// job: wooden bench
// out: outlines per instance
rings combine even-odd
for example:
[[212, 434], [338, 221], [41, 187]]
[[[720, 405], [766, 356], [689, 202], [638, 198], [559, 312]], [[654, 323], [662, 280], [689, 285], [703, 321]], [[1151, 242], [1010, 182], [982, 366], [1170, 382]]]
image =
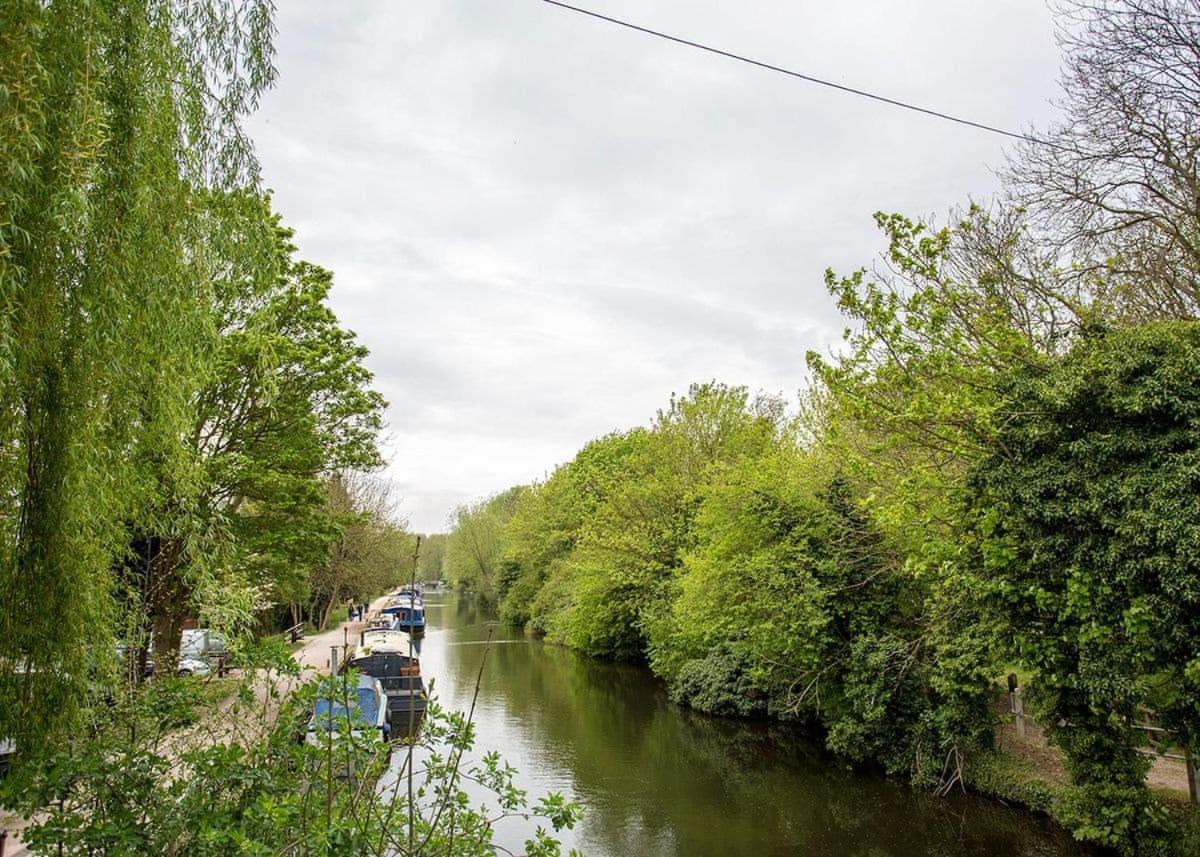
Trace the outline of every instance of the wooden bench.
[[303, 636], [303, 629], [305, 623], [301, 622], [285, 630], [284, 633], [292, 644], [299, 642]]

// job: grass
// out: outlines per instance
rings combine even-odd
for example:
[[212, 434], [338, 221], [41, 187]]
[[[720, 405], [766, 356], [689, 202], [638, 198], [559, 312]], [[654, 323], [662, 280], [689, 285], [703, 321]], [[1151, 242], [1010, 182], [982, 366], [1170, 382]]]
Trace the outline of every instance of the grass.
[[216, 705], [226, 700], [236, 692], [240, 679], [235, 677], [228, 676], [217, 678], [215, 672], [202, 680], [201, 693], [202, 704], [212, 706]]
[[[334, 610], [331, 614], [329, 623], [325, 631], [334, 630], [347, 620], [348, 616], [348, 607], [342, 606]], [[323, 632], [310, 622], [306, 623], [304, 631], [305, 635], [311, 635]]]

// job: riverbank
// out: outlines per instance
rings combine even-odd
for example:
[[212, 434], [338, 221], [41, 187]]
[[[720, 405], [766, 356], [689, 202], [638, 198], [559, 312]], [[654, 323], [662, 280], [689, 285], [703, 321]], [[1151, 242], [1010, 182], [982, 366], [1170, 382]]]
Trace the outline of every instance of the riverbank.
[[[976, 792], [1044, 814], [1067, 829], [1072, 828], [1073, 806], [1083, 800], [1082, 790], [1072, 783], [1060, 750], [1049, 743], [1041, 726], [1034, 722], [1026, 722], [1023, 737], [1018, 735], [1015, 724], [1010, 720], [999, 724], [995, 752], [971, 759], [964, 772], [965, 783]], [[1155, 758], [1147, 775], [1146, 785], [1159, 805], [1177, 825], [1182, 838], [1179, 853], [1200, 855], [1200, 808], [1190, 802], [1186, 768], [1182, 762], [1160, 756]]]
[[[595, 660], [508, 627], [495, 625], [495, 611], [448, 593], [425, 598], [430, 630], [421, 642], [422, 672], [434, 679], [438, 703], [448, 710], [469, 711], [479, 681], [475, 720], [478, 753], [495, 750], [520, 773], [516, 785], [531, 794], [555, 789], [585, 808], [583, 823], [563, 840], [564, 852], [573, 847], [592, 857], [727, 857], [731, 854], [877, 855], [883, 857], [1081, 857], [1093, 854], [1046, 817], [959, 789], [942, 798], [869, 770], [854, 770], [793, 724], [715, 717], [672, 704], [659, 680], [643, 667]], [[516, 822], [496, 840], [518, 853], [530, 829]]]
[[[1078, 807], [1086, 801], [1085, 792], [1071, 782], [1061, 751], [1048, 741], [1043, 729], [1027, 717], [1024, 737], [1018, 736], [1012, 718], [1007, 714], [1006, 697], [998, 693], [996, 704], [996, 749], [964, 760], [961, 788], [1004, 806], [1016, 807], [1051, 820], [1066, 834], [1078, 828]], [[1179, 855], [1200, 855], [1200, 809], [1190, 803], [1186, 769], [1182, 761], [1158, 757], [1153, 760], [1147, 779], [1147, 786], [1157, 806], [1177, 825], [1180, 845]], [[732, 714], [727, 710], [715, 715], [684, 705], [703, 714], [752, 724], [761, 719]], [[565, 648], [561, 643], [543, 640], [543, 644]], [[653, 675], [647, 666], [632, 667]], [[1085, 842], [1097, 844], [1094, 839], [1084, 838]]]
[[[1038, 759], [1032, 753], [1016, 753], [999, 747], [994, 752], [971, 759], [964, 768], [965, 785], [975, 793], [1046, 816], [1067, 831], [1072, 828], [1073, 806], [1083, 799], [1082, 790], [1056, 774], [1057, 761], [1053, 757]], [[1181, 795], [1177, 790], [1151, 787], [1152, 793], [1168, 816], [1175, 821], [1181, 836], [1178, 854], [1200, 854], [1200, 811], [1190, 804], [1186, 793]]]

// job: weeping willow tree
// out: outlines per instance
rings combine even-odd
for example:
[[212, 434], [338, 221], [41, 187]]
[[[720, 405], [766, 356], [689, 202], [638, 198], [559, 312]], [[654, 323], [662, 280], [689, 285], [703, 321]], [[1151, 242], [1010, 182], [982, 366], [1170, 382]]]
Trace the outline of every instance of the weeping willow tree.
[[215, 264], [204, 241], [214, 214], [200, 197], [257, 183], [256, 164], [238, 121], [272, 80], [270, 3], [255, 0], [5, 0], [0, 6], [0, 449], [0, 675], [9, 683], [0, 712], [0, 734], [33, 741], [60, 727], [110, 640], [119, 614], [121, 567], [150, 568], [157, 560], [152, 550], [135, 559], [130, 555], [142, 534], [167, 534], [178, 544], [187, 544], [198, 467], [179, 440], [190, 426], [191, 396], [212, 322], [206, 308]]

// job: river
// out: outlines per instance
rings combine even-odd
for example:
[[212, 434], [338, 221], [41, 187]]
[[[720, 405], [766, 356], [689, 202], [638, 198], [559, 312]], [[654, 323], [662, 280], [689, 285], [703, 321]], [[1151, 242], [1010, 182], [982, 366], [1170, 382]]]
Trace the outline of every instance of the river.
[[[518, 784], [533, 797], [554, 790], [583, 805], [584, 821], [559, 839], [590, 857], [730, 857], [734, 855], [836, 855], [840, 857], [915, 857], [921, 855], [1002, 855], [1008, 857], [1085, 854], [1066, 834], [1042, 819], [992, 801], [959, 794], [941, 799], [880, 776], [853, 772], [791, 726], [708, 717], [673, 705], [656, 679], [645, 668], [596, 662], [494, 623], [494, 615], [458, 595], [431, 593], [426, 599], [428, 630], [420, 645], [423, 675], [435, 681], [436, 695], [445, 707], [468, 710], [482, 658], [487, 653], [475, 715], [477, 737], [475, 756], [496, 749], [519, 771]], [[518, 852], [534, 823], [509, 819], [498, 828], [497, 842]], [[484, 645], [491, 627], [492, 645]]]

